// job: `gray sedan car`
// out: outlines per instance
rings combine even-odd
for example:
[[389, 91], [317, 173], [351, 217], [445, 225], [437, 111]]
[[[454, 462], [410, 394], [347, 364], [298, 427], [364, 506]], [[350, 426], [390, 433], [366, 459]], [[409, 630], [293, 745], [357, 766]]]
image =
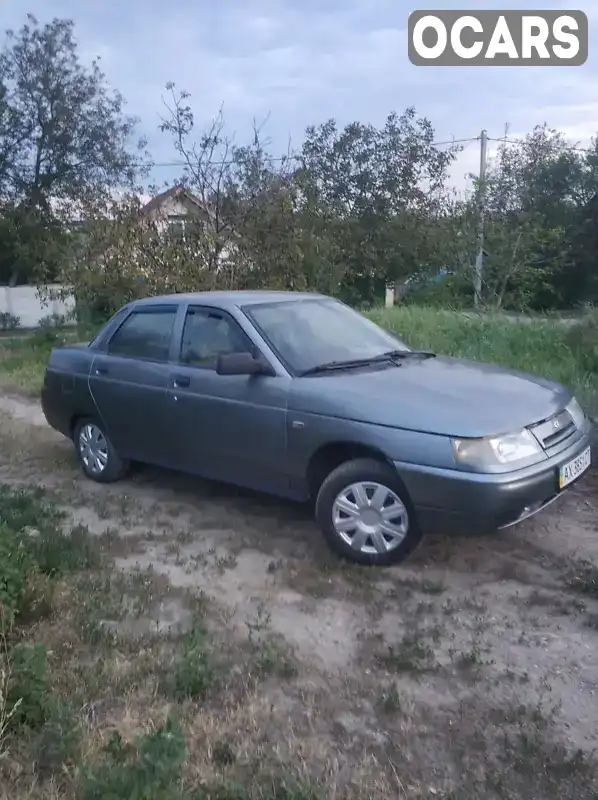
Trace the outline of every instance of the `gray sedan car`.
[[315, 500], [315, 515], [328, 544], [340, 554], [359, 563], [385, 565], [404, 559], [425, 532], [487, 532], [513, 525], [546, 507], [590, 467], [591, 423], [567, 388], [548, 380], [496, 367], [412, 350], [405, 343], [339, 301], [317, 294], [260, 291], [183, 294], [139, 300], [122, 308], [90, 343], [55, 348], [50, 357], [42, 392], [42, 406], [49, 424], [72, 440], [85, 475], [98, 482], [122, 479], [132, 461], [151, 463], [301, 501]]

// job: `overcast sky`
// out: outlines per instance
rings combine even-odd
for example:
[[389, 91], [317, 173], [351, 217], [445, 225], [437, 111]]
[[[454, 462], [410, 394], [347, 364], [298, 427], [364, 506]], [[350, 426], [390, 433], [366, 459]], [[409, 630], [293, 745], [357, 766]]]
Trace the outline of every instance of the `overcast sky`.
[[[44, 23], [54, 17], [74, 19], [82, 59], [99, 56], [108, 80], [126, 96], [129, 111], [141, 118], [140, 132], [147, 136], [155, 161], [172, 161], [175, 156], [168, 138], [157, 131], [164, 84], [173, 79], [179, 88], [190, 91], [197, 120], [208, 122], [223, 103], [226, 118], [240, 141], [250, 130], [253, 118], [269, 118], [265, 131], [277, 151], [286, 152], [288, 139], [299, 145], [305, 126], [333, 117], [342, 124], [357, 120], [380, 125], [391, 110], [401, 111], [411, 105], [431, 119], [440, 140], [478, 136], [483, 127], [494, 137], [502, 136], [507, 122], [511, 138], [523, 134], [544, 120], [584, 146], [598, 130], [598, 62], [593, 45], [598, 43], [598, 4], [590, 22], [590, 56], [585, 66], [565, 68], [497, 67], [474, 68], [414, 67], [408, 62], [406, 32], [408, 14], [416, 7], [401, 0], [222, 0], [218, 3], [193, 0], [0, 0], [0, 28], [20, 27], [28, 10]], [[522, 2], [492, 2], [492, 8], [569, 8], [585, 5], [546, 0]], [[460, 158], [453, 175], [456, 182], [479, 163], [479, 145], [471, 143]], [[457, 4], [435, 0], [418, 8], [481, 8], [484, 4], [461, 1]], [[171, 169], [161, 168], [155, 176], [159, 183], [174, 177]]]

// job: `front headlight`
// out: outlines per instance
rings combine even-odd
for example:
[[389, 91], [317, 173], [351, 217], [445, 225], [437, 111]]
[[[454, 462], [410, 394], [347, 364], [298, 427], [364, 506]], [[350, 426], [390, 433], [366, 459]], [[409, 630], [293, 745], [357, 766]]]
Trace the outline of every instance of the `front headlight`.
[[482, 470], [488, 467], [503, 464], [513, 464], [542, 454], [542, 448], [533, 435], [526, 428], [514, 433], [497, 436], [472, 439], [452, 439], [453, 452], [456, 461], [465, 465]]
[[576, 398], [573, 398], [567, 406], [566, 410], [571, 416], [576, 427], [579, 428], [583, 427], [585, 419], [585, 413]]

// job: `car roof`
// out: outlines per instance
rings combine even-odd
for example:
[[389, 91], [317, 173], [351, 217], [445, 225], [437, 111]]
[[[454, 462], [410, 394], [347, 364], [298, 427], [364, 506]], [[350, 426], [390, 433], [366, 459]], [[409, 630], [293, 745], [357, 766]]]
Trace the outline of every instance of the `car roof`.
[[266, 290], [230, 290], [228, 291], [212, 291], [189, 293], [182, 293], [149, 297], [134, 301], [132, 305], [136, 306], [146, 306], [173, 302], [196, 303], [200, 305], [224, 307], [243, 306], [274, 302], [289, 302], [313, 299], [328, 299], [326, 295], [316, 293]]

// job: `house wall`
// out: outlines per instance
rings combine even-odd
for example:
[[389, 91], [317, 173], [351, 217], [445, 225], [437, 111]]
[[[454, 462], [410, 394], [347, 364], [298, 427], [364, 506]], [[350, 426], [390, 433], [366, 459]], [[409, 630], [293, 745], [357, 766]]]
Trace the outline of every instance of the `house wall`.
[[189, 213], [189, 204], [180, 198], [176, 197], [174, 198], [169, 198], [164, 202], [159, 210], [159, 214], [165, 217], [183, 215]]
[[156, 222], [159, 227], [165, 228], [167, 224], [168, 218], [175, 217], [184, 216], [193, 214], [197, 215], [198, 211], [195, 205], [191, 204], [188, 200], [178, 197], [172, 197], [164, 200], [160, 207], [154, 210], [151, 214], [152, 219]]
[[[44, 317], [52, 314], [67, 315], [74, 309], [74, 299], [70, 298], [67, 302], [57, 301], [49, 301], [48, 305], [43, 304], [37, 293], [37, 287], [31, 286], [22, 286], [14, 287], [0, 286], [0, 313], [8, 313], [20, 319], [20, 328], [36, 328]], [[59, 285], [51, 285], [51, 289], [57, 290], [63, 288]]]

